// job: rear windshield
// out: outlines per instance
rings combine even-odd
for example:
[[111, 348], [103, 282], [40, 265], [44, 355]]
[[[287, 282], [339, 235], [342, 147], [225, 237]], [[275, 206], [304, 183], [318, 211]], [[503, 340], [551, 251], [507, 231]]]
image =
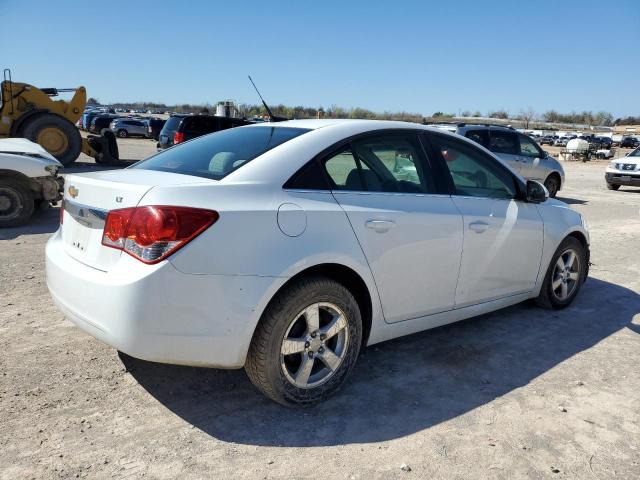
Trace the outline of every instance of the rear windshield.
[[171, 131], [177, 130], [178, 127], [180, 123], [185, 117], [170, 117], [165, 124], [164, 127], [165, 130], [173, 130]]
[[197, 138], [164, 151], [148, 159], [135, 164], [132, 168], [163, 171], [198, 176], [219, 180], [265, 152], [289, 140], [309, 131], [309, 129], [281, 127], [264, 127], [241, 127], [225, 130]]

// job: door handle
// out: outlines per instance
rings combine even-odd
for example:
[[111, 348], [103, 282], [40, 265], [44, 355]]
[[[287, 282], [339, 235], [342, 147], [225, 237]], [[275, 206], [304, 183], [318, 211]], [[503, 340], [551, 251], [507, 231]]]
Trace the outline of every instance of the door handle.
[[476, 232], [477, 233], [482, 233], [488, 229], [489, 228], [489, 224], [485, 222], [480, 221], [471, 222], [468, 226], [469, 229]]
[[375, 231], [378, 233], [384, 233], [390, 230], [394, 225], [395, 227], [395, 222], [388, 220], [369, 220], [364, 223], [366, 227]]

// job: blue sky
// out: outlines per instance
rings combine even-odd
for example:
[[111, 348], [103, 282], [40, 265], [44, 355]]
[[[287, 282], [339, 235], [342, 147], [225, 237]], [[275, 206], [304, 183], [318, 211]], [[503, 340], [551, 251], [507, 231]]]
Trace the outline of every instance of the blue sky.
[[110, 0], [105, 2], [54, 0], [0, 0], [3, 21], [0, 31], [0, 55], [2, 66], [12, 68], [14, 80], [23, 80], [41, 87], [86, 85], [89, 94], [104, 102], [145, 100], [170, 103], [211, 103], [228, 98], [241, 102], [259, 102], [246, 76], [250, 72], [269, 103], [294, 105], [360, 107], [377, 111], [402, 110], [426, 114], [443, 111], [506, 109], [513, 113], [530, 106], [537, 111], [607, 110], [616, 116], [640, 114], [640, 0], [578, 1], [351, 1], [184, 1]]

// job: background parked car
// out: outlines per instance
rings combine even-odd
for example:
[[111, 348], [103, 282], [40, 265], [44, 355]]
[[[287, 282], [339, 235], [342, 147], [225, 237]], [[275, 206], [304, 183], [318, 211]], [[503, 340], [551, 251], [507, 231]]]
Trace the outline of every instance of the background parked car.
[[120, 118], [112, 121], [109, 127], [118, 137], [123, 138], [131, 136], [140, 136], [144, 137], [147, 135], [148, 131], [147, 123], [141, 119]]
[[146, 120], [147, 126], [147, 137], [153, 139], [158, 140], [160, 133], [166, 122], [166, 120], [155, 118], [151, 118]]
[[240, 126], [247, 125], [252, 123], [244, 119], [231, 118], [208, 115], [172, 115], [167, 122], [160, 133], [159, 140], [157, 146], [159, 150], [165, 149], [182, 142], [204, 135], [218, 131]]
[[54, 203], [62, 198], [63, 178], [57, 173], [63, 166], [57, 159], [38, 144], [23, 138], [0, 139], [0, 227], [12, 227], [25, 224], [31, 217], [37, 207]]
[[620, 143], [620, 147], [625, 148], [634, 148], [638, 147], [640, 143], [636, 138], [632, 137], [624, 137], [621, 141]]
[[111, 122], [116, 119], [121, 118], [119, 115], [111, 114], [101, 114], [93, 118], [89, 127], [88, 130], [93, 133], [100, 133], [103, 128], [108, 128]]
[[561, 189], [564, 182], [564, 170], [558, 160], [550, 156], [531, 138], [509, 127], [459, 124], [455, 132], [480, 144], [494, 153], [507, 163], [525, 179], [536, 180], [543, 182], [551, 197], [555, 197], [556, 193]]
[[553, 136], [542, 136], [538, 141], [539, 144], [542, 145], [548, 145], [552, 146], [554, 144], [554, 140]]

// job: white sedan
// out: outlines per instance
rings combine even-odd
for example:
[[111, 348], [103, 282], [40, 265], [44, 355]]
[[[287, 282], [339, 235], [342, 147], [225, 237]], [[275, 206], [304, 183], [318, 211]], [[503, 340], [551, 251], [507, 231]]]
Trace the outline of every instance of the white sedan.
[[164, 151], [125, 170], [67, 175], [62, 225], [46, 246], [47, 281], [52, 297], [71, 321], [95, 337], [132, 356], [151, 361], [228, 368], [244, 368], [252, 381], [269, 398], [286, 405], [315, 403], [336, 390], [349, 374], [364, 346], [482, 314], [533, 298], [545, 307], [564, 308], [573, 301], [589, 271], [589, 236], [581, 216], [563, 203], [549, 198], [542, 184], [524, 180], [489, 151], [468, 139], [437, 129], [409, 123], [349, 120], [305, 120], [240, 127], [201, 137]]

